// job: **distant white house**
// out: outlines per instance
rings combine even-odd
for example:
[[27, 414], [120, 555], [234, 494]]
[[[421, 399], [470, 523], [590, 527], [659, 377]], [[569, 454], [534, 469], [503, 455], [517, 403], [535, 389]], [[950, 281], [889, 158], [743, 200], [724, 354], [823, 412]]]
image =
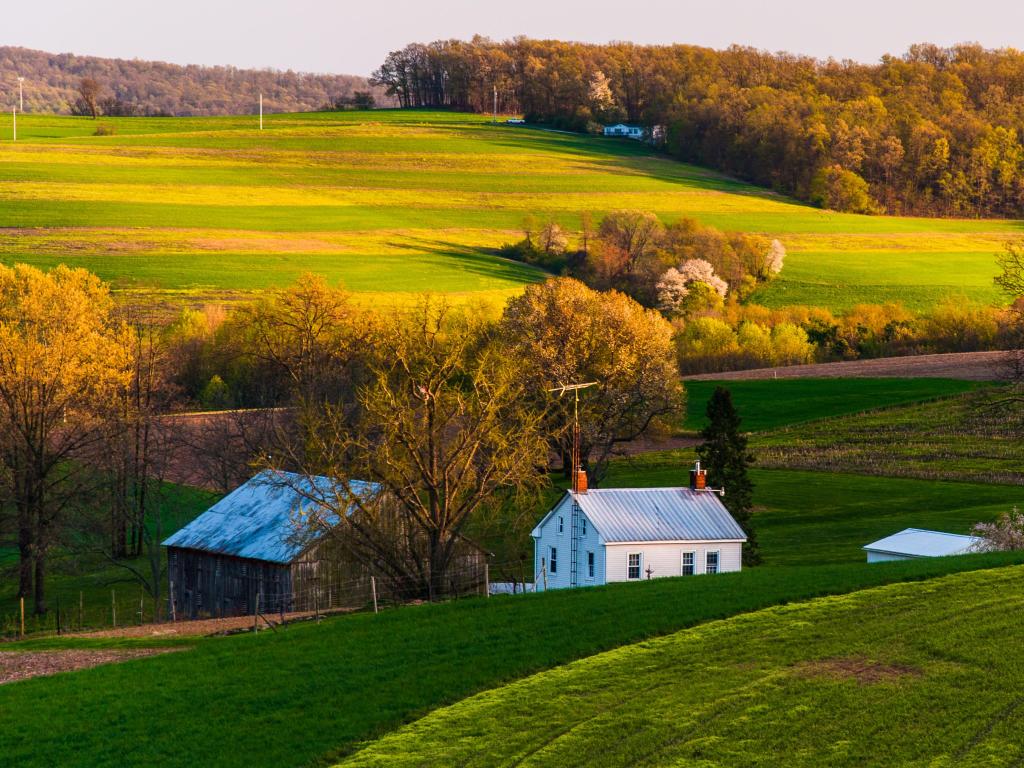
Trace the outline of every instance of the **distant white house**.
[[645, 131], [643, 127], [637, 126], [633, 126], [619, 123], [621, 124], [612, 125], [603, 127], [603, 136], [614, 136], [625, 137], [637, 140], [643, 140]]
[[869, 544], [863, 547], [867, 554], [867, 563], [967, 554], [978, 549], [983, 540], [979, 537], [912, 528], [909, 528]]
[[522, 118], [508, 118], [505, 122], [509, 125], [526, 125], [526, 120]]
[[578, 492], [568, 491], [532, 531], [535, 547], [535, 582], [537, 590], [599, 585], [614, 582], [739, 571], [746, 534], [724, 506], [716, 493], [691, 481], [691, 487], [586, 490], [585, 482]]

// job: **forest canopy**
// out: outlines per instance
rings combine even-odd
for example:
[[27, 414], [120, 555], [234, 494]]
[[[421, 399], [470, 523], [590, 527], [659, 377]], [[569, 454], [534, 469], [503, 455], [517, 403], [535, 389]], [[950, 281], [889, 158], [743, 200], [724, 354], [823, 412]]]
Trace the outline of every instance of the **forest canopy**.
[[886, 56], [877, 64], [827, 60], [735, 47], [720, 51], [688, 45], [643, 46], [626, 43], [599, 45], [521, 38], [499, 42], [477, 36], [470, 41], [447, 40], [411, 45], [390, 54], [371, 79], [407, 107], [444, 107], [489, 112], [496, 87], [499, 110], [524, 114], [527, 120], [585, 132], [618, 121], [665, 127], [665, 149], [681, 160], [708, 166], [831, 209], [852, 211], [951, 216], [1021, 216], [1024, 211], [1024, 150], [1020, 138], [1024, 119], [1024, 53], [1012, 49], [988, 50], [972, 43], [953, 46], [915, 45], [903, 56]]
[[79, 112], [80, 90], [83, 81], [94, 81], [97, 87], [96, 101], [104, 114], [151, 115], [227, 115], [253, 113], [259, 92], [263, 93], [265, 110], [272, 112], [310, 111], [339, 105], [355, 99], [357, 92], [368, 93], [383, 107], [390, 103], [381, 89], [372, 88], [362, 76], [315, 74], [218, 66], [213, 67], [50, 53], [22, 48], [0, 46], [0, 94], [9, 109], [18, 99], [18, 77], [24, 77], [25, 110], [31, 112], [60, 113]]

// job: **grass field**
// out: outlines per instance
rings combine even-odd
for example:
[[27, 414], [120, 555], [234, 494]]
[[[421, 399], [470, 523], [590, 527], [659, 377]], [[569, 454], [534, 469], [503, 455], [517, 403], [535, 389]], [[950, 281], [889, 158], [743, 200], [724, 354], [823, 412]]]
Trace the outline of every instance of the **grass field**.
[[719, 381], [686, 381], [687, 409], [684, 426], [688, 430], [700, 430], [706, 423], [706, 405], [715, 388], [721, 386], [729, 390], [742, 421], [742, 430], [760, 432], [781, 427], [903, 404], [935, 399], [970, 391], [982, 385], [976, 382], [944, 379], [905, 379], [891, 378], [869, 379], [795, 379], [782, 379]]
[[1024, 760], [1024, 710], [1019, 691], [1024, 682], [1024, 660], [1018, 642], [1019, 611], [1024, 607], [1024, 568], [1017, 567], [884, 587], [740, 616], [606, 653], [488, 692], [436, 712], [371, 745], [342, 764], [353, 766], [506, 766], [586, 765], [591, 766], [724, 765], [851, 766], [874, 765], [952, 766], [962, 764], [1013, 766]]
[[763, 466], [797, 468], [829, 472], [846, 470], [879, 475], [1024, 485], [1024, 414], [1019, 409], [994, 407], [993, 402], [999, 399], [1001, 389], [979, 391], [941, 400], [911, 404], [880, 411], [846, 415], [826, 421], [795, 425], [755, 437], [751, 443]]
[[1006, 239], [1024, 231], [1020, 222], [853, 216], [817, 210], [702, 169], [672, 161], [637, 143], [489, 124], [486, 118], [467, 114], [384, 110], [370, 113], [333, 113], [269, 116], [261, 133], [252, 118], [101, 119], [116, 135], [94, 136], [98, 122], [83, 118], [21, 115], [18, 143], [1, 140], [7, 127], [0, 124], [0, 259], [49, 266], [62, 262], [88, 267], [122, 289], [171, 296], [222, 296], [290, 282], [303, 271], [314, 270], [361, 293], [396, 297], [423, 289], [500, 302], [543, 273], [496, 257], [496, 247], [516, 237], [526, 215], [555, 218], [574, 230], [583, 211], [599, 216], [618, 207], [654, 210], [667, 222], [686, 215], [730, 231], [759, 232], [780, 237], [790, 250], [782, 277], [757, 295], [766, 304], [809, 303], [841, 308], [862, 301], [898, 300], [922, 310], [950, 292], [985, 302], [998, 301], [992, 283], [994, 256]]
[[[198, 641], [193, 650], [0, 686], [0, 753], [12, 766], [116, 766], [136, 765], [299, 766], [353, 749], [357, 744], [465, 696], [592, 654], [703, 622], [773, 605], [896, 582], [1021, 561], [1020, 553], [961, 557], [912, 562], [767, 569], [693, 579], [673, 579], [487, 600], [481, 598], [344, 617], [271, 633]], [[48, 640], [45, 647], [75, 647], [75, 642]], [[38, 650], [39, 643], [19, 647]]]

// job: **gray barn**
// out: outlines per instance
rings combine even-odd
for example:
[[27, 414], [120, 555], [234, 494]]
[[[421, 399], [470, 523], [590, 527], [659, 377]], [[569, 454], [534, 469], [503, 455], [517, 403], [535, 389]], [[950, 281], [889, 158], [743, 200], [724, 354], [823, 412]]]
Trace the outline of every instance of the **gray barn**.
[[[168, 549], [169, 593], [178, 617], [225, 616], [312, 609], [316, 603], [325, 607], [331, 599], [332, 584], [352, 575], [336, 557], [329, 554], [321, 532], [296, 523], [297, 513], [311, 505], [308, 497], [330, 492], [331, 480], [321, 477], [312, 479], [289, 473], [266, 471], [249, 480], [163, 542]], [[365, 483], [367, 492], [372, 492], [374, 486]]]

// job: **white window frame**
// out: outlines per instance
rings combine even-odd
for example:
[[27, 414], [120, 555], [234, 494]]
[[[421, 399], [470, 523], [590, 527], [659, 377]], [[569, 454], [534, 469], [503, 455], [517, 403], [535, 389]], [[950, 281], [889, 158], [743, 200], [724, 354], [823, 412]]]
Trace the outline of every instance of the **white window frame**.
[[[692, 550], [687, 550], [682, 552], [681, 551], [680, 568], [680, 574], [683, 576], [697, 575], [697, 570], [696, 551]], [[690, 566], [691, 570], [690, 574], [686, 572], [686, 564], [685, 559], [688, 554], [691, 558]]]
[[[643, 571], [643, 552], [633, 552], [631, 553], [627, 553], [627, 580], [641, 580]], [[637, 574], [635, 577], [631, 576], [631, 558], [635, 556], [637, 559]]]
[[559, 536], [563, 535], [564, 527], [564, 517], [560, 515], [558, 518], [558, 528], [557, 533]]
[[587, 579], [592, 580], [595, 578], [596, 570], [596, 557], [594, 551], [587, 551], [587, 564], [588, 574]]
[[[716, 574], [721, 572], [721, 554], [720, 550], [709, 550], [705, 552], [705, 574]], [[715, 555], [715, 570], [709, 570], [709, 559], [711, 555]]]
[[553, 575], [557, 575], [558, 559], [557, 557], [558, 551], [556, 547], [551, 546], [549, 549], [549, 560], [548, 562], [549, 574]]

